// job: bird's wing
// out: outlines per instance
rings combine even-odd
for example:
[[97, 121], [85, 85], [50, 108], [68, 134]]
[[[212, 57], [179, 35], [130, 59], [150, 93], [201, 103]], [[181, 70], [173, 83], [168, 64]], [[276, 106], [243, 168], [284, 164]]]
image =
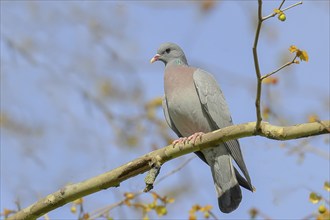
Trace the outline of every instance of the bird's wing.
[[[224, 97], [216, 81], [211, 74], [207, 72], [197, 68], [193, 76], [196, 89], [199, 96], [200, 101], [213, 129], [215, 130], [221, 128], [232, 125], [232, 119], [227, 105]], [[239, 144], [237, 140], [231, 140], [224, 143], [234, 159], [238, 166], [241, 170], [246, 179], [251, 190], [253, 189], [248, 171], [244, 162], [241, 150]]]
[[176, 133], [178, 137], [182, 137], [182, 136], [178, 130], [175, 126], [172, 120], [171, 119], [170, 115], [169, 115], [167, 103], [166, 96], [164, 95], [162, 99], [162, 105], [165, 118], [167, 123], [172, 130]]
[[[168, 109], [166, 98], [166, 96], [163, 96], [162, 103], [163, 110], [165, 117], [167, 123], [172, 130], [176, 133], [178, 137], [183, 137], [175, 126], [169, 114]], [[200, 151], [196, 151], [195, 154], [202, 160], [207, 164], [207, 162], [204, 155]]]

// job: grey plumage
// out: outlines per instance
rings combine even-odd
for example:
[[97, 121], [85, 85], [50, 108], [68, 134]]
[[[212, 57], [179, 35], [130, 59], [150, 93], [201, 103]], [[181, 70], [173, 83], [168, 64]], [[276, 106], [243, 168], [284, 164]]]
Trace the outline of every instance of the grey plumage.
[[[180, 137], [187, 137], [192, 135], [197, 132], [208, 132], [232, 125], [232, 121], [229, 110], [223, 95], [215, 79], [207, 72], [203, 70], [189, 66], [183, 51], [178, 45], [171, 43], [163, 43], [151, 61], [152, 62], [159, 60], [165, 63], [164, 85], [165, 95], [163, 99], [163, 107], [166, 120], [171, 129]], [[253, 191], [253, 187], [245, 164], [243, 158], [239, 144], [237, 140], [232, 140], [220, 144], [214, 148], [205, 149], [200, 152], [195, 152], [199, 157], [210, 166], [218, 199], [219, 208], [223, 212], [228, 213], [236, 209], [241, 201], [242, 197], [239, 185], [249, 190]], [[232, 163], [232, 157], [242, 172], [244, 177], [241, 176]]]

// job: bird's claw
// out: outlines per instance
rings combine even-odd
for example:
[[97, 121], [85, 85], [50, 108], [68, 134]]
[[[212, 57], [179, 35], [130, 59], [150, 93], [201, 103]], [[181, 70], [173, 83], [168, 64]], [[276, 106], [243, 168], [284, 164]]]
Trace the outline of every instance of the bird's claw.
[[173, 141], [172, 144], [174, 148], [177, 144], [186, 144], [186, 143], [188, 139], [187, 137], [181, 137], [178, 139]]
[[204, 133], [202, 132], [198, 132], [188, 137], [188, 142], [190, 143], [192, 140], [194, 145], [195, 144], [197, 139], [199, 139], [200, 142], [202, 139], [202, 135], [204, 135]]
[[202, 132], [198, 132], [188, 137], [181, 137], [178, 139], [173, 141], [172, 144], [174, 148], [177, 144], [184, 144], [191, 143], [191, 140], [194, 145], [196, 141], [198, 138], [201, 142], [202, 138], [202, 134], [203, 135], [205, 134]]

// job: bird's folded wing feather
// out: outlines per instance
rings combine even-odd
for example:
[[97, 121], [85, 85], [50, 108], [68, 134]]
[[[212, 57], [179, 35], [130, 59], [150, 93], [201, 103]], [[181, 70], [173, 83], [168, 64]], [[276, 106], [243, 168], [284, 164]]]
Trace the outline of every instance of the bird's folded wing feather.
[[[199, 96], [203, 109], [211, 122], [214, 130], [232, 125], [232, 119], [227, 105], [224, 97], [215, 79], [207, 72], [200, 69], [197, 69], [193, 75], [195, 86]], [[252, 191], [252, 187], [249, 175], [245, 164], [243, 158], [239, 144], [237, 140], [233, 140], [224, 143], [237, 164], [242, 171], [250, 186]]]
[[178, 130], [175, 126], [169, 114], [167, 103], [166, 96], [163, 96], [162, 101], [162, 105], [165, 118], [167, 123], [172, 130], [176, 133], [178, 137], [182, 137], [182, 136]]

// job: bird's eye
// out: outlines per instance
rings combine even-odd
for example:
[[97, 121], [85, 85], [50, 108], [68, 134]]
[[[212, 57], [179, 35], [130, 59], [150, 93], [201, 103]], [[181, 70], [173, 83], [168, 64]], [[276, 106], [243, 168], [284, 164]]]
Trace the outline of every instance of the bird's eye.
[[166, 53], [170, 53], [171, 49], [169, 48], [165, 50]]

